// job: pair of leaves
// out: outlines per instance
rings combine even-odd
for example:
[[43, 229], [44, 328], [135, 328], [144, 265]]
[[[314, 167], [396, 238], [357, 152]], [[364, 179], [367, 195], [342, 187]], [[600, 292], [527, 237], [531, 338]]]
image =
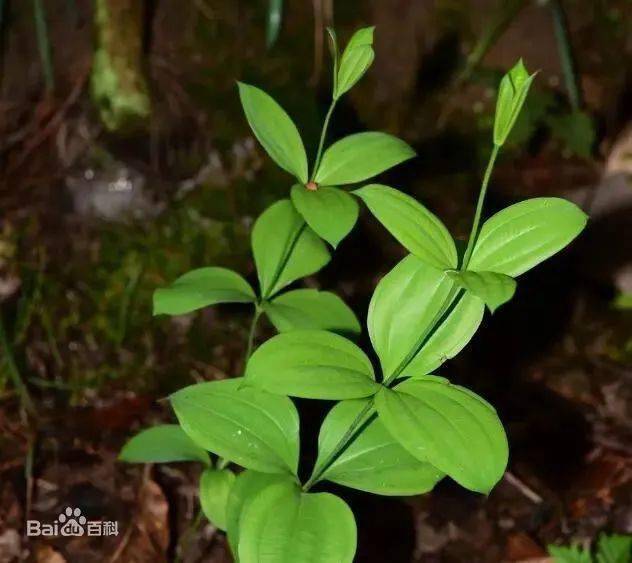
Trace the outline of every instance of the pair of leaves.
[[413, 198], [390, 187], [379, 185], [369, 185], [354, 192], [364, 201], [371, 212], [403, 246], [422, 261], [434, 268], [448, 272], [453, 280], [469, 292], [481, 298], [493, 310], [511, 298], [515, 290], [515, 282], [512, 278], [526, 271], [562, 249], [576, 237], [585, 226], [586, 216], [576, 205], [559, 198], [535, 198], [515, 204], [497, 213], [485, 222], [477, 239], [467, 272], [455, 271], [458, 260], [454, 241], [441, 221]]
[[230, 460], [244, 467], [262, 472], [296, 474], [299, 454], [299, 420], [295, 405], [286, 397], [278, 396], [259, 389], [244, 385], [244, 378], [201, 383], [186, 387], [171, 396], [172, 405], [183, 430], [195, 443], [223, 458]]
[[322, 399], [361, 399], [340, 403], [328, 416], [321, 431], [317, 467], [326, 463], [335, 446], [367, 403], [366, 397], [375, 395], [379, 418], [364, 421], [363, 429], [321, 477], [350, 486], [384, 494], [400, 494], [429, 490], [445, 473], [470, 490], [488, 492], [502, 475], [507, 461], [507, 443], [501, 424], [492, 408], [481, 399], [464, 389], [450, 385], [444, 380], [427, 376], [404, 382], [392, 391], [375, 384], [371, 363], [360, 349], [340, 336], [321, 331], [295, 331], [276, 336], [261, 346], [252, 356], [247, 367], [245, 382], [272, 393]]
[[379, 132], [365, 132], [348, 136], [331, 145], [325, 152], [314, 178], [316, 189], [310, 189], [301, 185], [292, 186], [291, 198], [296, 208], [311, 228], [334, 247], [351, 231], [357, 220], [358, 214], [358, 204], [350, 194], [336, 187], [364, 181], [415, 156], [413, 149], [403, 141], [393, 136]]
[[189, 461], [202, 463], [205, 467], [200, 479], [200, 502], [205, 515], [218, 529], [226, 530], [226, 518], [225, 514], [227, 498], [235, 478], [234, 474], [229, 469], [217, 469], [213, 468], [207, 451], [201, 447], [187, 435], [179, 425], [169, 424], [162, 424], [143, 430], [129, 440], [123, 447], [119, 456], [119, 460], [130, 463], [163, 463]]
[[[445, 474], [429, 464], [419, 460], [407, 452], [386, 428], [375, 412], [370, 412], [361, 428], [346, 447], [323, 472], [319, 480], [328, 480], [338, 484], [376, 494], [396, 496], [421, 494], [430, 491]], [[315, 467], [316, 472], [329, 458], [350, 427], [367, 406], [369, 399], [343, 400], [331, 409], [321, 427], [318, 443], [318, 457]]]
[[[262, 307], [279, 332], [301, 328], [317, 328], [352, 333], [358, 333], [361, 327], [351, 309], [335, 294], [310, 289], [290, 291], [276, 297], [272, 297], [293, 281], [316, 272], [329, 261], [330, 255], [325, 245], [304, 222], [289, 200], [281, 200], [268, 208], [256, 221], [252, 235], [252, 246], [263, 299]], [[182, 276], [168, 287], [158, 289], [154, 295], [154, 314], [185, 314], [206, 306], [227, 302], [242, 303], [246, 302], [257, 303], [257, 298], [253, 289], [243, 277], [233, 271], [222, 268], [209, 267], [194, 270]]]
[[336, 496], [328, 493], [305, 493], [292, 481], [281, 476], [266, 475], [247, 470], [239, 476], [228, 499], [227, 510], [227, 523], [229, 543], [237, 559], [242, 563], [292, 563], [298, 561], [318, 561], [324, 563], [351, 563], [356, 550], [357, 532], [354, 517], [346, 503]]

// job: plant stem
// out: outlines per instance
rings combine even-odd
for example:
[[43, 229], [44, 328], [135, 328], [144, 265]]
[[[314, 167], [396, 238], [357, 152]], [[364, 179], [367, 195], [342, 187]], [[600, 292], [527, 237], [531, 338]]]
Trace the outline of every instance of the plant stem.
[[34, 17], [38, 47], [40, 54], [47, 92], [52, 93], [55, 86], [50, 41], [48, 35], [48, 26], [46, 20], [46, 15], [42, 0], [33, 0]]
[[[400, 376], [416, 355], [426, 344], [436, 331], [450, 315], [458, 304], [464, 292], [461, 288], [454, 284], [440, 309], [434, 317], [426, 330], [420, 336], [417, 343], [392, 374], [384, 380], [383, 385], [387, 387]], [[317, 467], [303, 487], [304, 492], [309, 490], [320, 478], [331, 464], [347, 446], [356, 433], [360, 425], [364, 423], [366, 415], [372, 410], [375, 398], [371, 398], [365, 407], [351, 424], [325, 461]], [[500, 146], [494, 145], [481, 186], [472, 229], [463, 263], [460, 269], [465, 269], [471, 255], [476, 239], [486, 193], [495, 161], [498, 155]]]
[[577, 77], [568, 28], [566, 16], [560, 0], [550, 0], [551, 10], [552, 10], [554, 27], [560, 60], [570, 104], [573, 112], [579, 112], [581, 104], [581, 95]]
[[271, 293], [279, 279], [289, 260], [293, 252], [300, 237], [307, 226], [306, 222], [302, 221], [301, 225], [297, 229], [289, 245], [288, 246], [284, 255], [280, 261], [276, 271], [267, 291], [262, 297], [262, 301], [269, 299], [273, 294]]
[[244, 361], [244, 365], [247, 363], [253, 351], [255, 335], [258, 322], [263, 310], [259, 304], [255, 304], [255, 311], [250, 325]]
[[461, 270], [465, 270], [469, 263], [476, 241], [485, 198], [494, 165], [500, 149], [500, 146], [495, 144], [489, 159], [479, 194], [473, 223], [466, 250], [461, 267]]
[[24, 409], [30, 414], [35, 414], [35, 408], [27, 388], [23, 381], [16, 364], [12, 349], [5, 328], [3, 320], [0, 315], [0, 347], [2, 348], [8, 372], [11, 378], [16, 391], [20, 397], [21, 403]]
[[348, 444], [355, 434], [360, 425], [364, 423], [366, 417], [373, 408], [374, 400], [372, 397], [356, 417], [349, 427], [346, 432], [323, 463], [319, 467], [315, 468], [311, 476], [303, 486], [303, 491], [308, 491], [320, 478], [326, 470]]
[[330, 105], [324, 121], [322, 129], [318, 148], [315, 162], [310, 181], [314, 181], [317, 172], [321, 162], [324, 145], [329, 124], [332, 115], [337, 102], [337, 99], [334, 98]]

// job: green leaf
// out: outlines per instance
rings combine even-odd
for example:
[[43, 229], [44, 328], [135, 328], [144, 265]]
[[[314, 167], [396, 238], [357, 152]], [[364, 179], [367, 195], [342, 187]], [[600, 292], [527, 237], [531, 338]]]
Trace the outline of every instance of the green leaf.
[[333, 187], [321, 187], [316, 190], [311, 190], [301, 185], [294, 185], [291, 191], [291, 201], [307, 223], [315, 233], [328, 242], [335, 248], [339, 243], [354, 228], [358, 215], [358, 205], [355, 199], [348, 193]]
[[153, 305], [154, 315], [162, 314], [177, 315], [185, 314], [210, 305], [221, 303], [244, 303], [256, 301], [255, 293], [246, 280], [238, 274], [228, 269], [216, 267], [206, 267], [191, 271], [178, 278], [169, 287], [157, 289], [154, 294]]
[[246, 369], [246, 379], [250, 384], [274, 393], [306, 398], [323, 399], [344, 399], [366, 397], [375, 393], [379, 387], [374, 378], [373, 368], [369, 359], [356, 345], [341, 336], [329, 332], [316, 330], [298, 330], [280, 334], [267, 341], [257, 349], [248, 362]]
[[292, 120], [279, 104], [270, 96], [259, 88], [241, 82], [238, 83], [240, 99], [247, 119], [254, 134], [272, 159], [282, 168], [296, 177], [301, 182], [305, 184], [308, 180], [308, 170], [307, 159], [303, 143], [296, 127]]
[[366, 204], [371, 212], [396, 239], [409, 251], [423, 261], [434, 267], [442, 270], [455, 268], [457, 264], [457, 254], [454, 242], [449, 232], [439, 219], [413, 198], [395, 189], [383, 185], [373, 184], [354, 191]]
[[[430, 491], [444, 475], [434, 467], [417, 459], [408, 453], [392, 436], [386, 429], [375, 412], [362, 427], [360, 431], [323, 474], [319, 480], [328, 480], [349, 487], [376, 494], [396, 496], [421, 494]], [[318, 458], [316, 468], [327, 460], [356, 418], [368, 403], [368, 399], [341, 401], [331, 410], [323, 422], [319, 436]]]
[[406, 380], [393, 390], [383, 388], [376, 396], [376, 405], [379, 416], [388, 431], [414, 456], [422, 461], [426, 461], [445, 473], [467, 489], [488, 494], [504, 473], [508, 458], [508, 447], [505, 433], [494, 409], [485, 401], [470, 391], [432, 378]]
[[559, 546], [549, 545], [547, 548], [550, 555], [552, 555], [554, 563], [592, 563], [592, 558], [589, 549], [581, 547], [577, 545], [571, 546]]
[[215, 527], [223, 531], [226, 531], [227, 521], [226, 510], [228, 497], [235, 480], [235, 476], [233, 472], [227, 469], [220, 470], [208, 469], [201, 474], [199, 487], [200, 503], [205, 516]]
[[630, 563], [632, 560], [632, 535], [623, 535], [613, 534], [609, 535], [604, 533], [600, 533], [598, 541], [596, 558], [598, 563]]
[[481, 272], [450, 270], [445, 273], [460, 286], [483, 300], [492, 312], [512, 298], [515, 292], [516, 286], [516, 281], [512, 278], [506, 275], [493, 272]]
[[353, 35], [346, 47], [341, 58], [337, 75], [336, 87], [334, 93], [334, 98], [337, 99], [352, 88], [362, 77], [371, 65], [374, 58], [374, 52], [372, 47], [374, 27], [367, 27], [359, 30]]
[[[454, 286], [454, 282], [443, 272], [429, 266], [413, 255], [409, 255], [396, 265], [377, 285], [369, 306], [367, 325], [372, 344], [380, 360], [384, 377], [389, 378], [406, 358], [411, 358], [412, 362], [404, 374], [408, 375], [429, 373], [425, 369], [433, 369], [460, 351], [468, 342], [480, 324], [484, 309], [483, 302], [477, 298], [464, 298], [439, 328], [431, 335], [432, 325]], [[425, 340], [426, 344], [415, 355], [415, 348]]]
[[198, 461], [209, 467], [210, 461], [208, 453], [198, 445], [176, 424], [166, 424], [156, 426], [143, 430], [129, 440], [123, 447], [119, 455], [119, 460], [131, 463], [163, 463], [183, 461]]
[[237, 557], [241, 516], [247, 508], [257, 496], [261, 492], [271, 485], [282, 483], [291, 483], [295, 480], [287, 475], [260, 473], [252, 470], [246, 470], [238, 475], [229, 493], [226, 508], [226, 529], [229, 543], [234, 556]]
[[260, 492], [244, 511], [241, 520], [238, 552], [240, 563], [294, 563], [311, 561], [321, 563], [351, 563], [355, 554], [357, 533], [353, 514], [344, 501], [330, 493], [303, 493], [298, 486], [289, 484], [277, 484], [269, 487]]
[[315, 177], [316, 184], [325, 185], [341, 185], [355, 183], [366, 180], [415, 156], [415, 152], [407, 143], [389, 134], [378, 132], [365, 132], [348, 136], [336, 142], [326, 150]]
[[315, 273], [328, 263], [330, 256], [325, 244], [307, 225], [288, 199], [283, 199], [273, 204], [262, 213], [255, 223], [252, 233], [252, 247], [263, 298], [268, 298], [295, 280]]
[[529, 75], [522, 61], [520, 59], [517, 64], [502, 78], [499, 89], [496, 108], [493, 137], [495, 145], [499, 146], [503, 145], [512, 129], [518, 117], [523, 106], [530, 87], [536, 75]]
[[566, 200], [558, 198], [533, 198], [507, 207], [494, 215], [484, 223], [477, 240], [468, 269], [476, 271], [492, 271], [515, 277], [527, 271], [567, 246], [585, 227], [587, 220], [586, 214], [574, 204]]
[[299, 421], [296, 409], [290, 400], [255, 388], [244, 386], [244, 377], [227, 380], [202, 383], [188, 386], [172, 395], [171, 400], [174, 410], [183, 429], [195, 442], [212, 452], [247, 468], [270, 473], [297, 472], [299, 445]]
[[401, 375], [414, 377], [431, 373], [446, 361], [456, 356], [467, 344], [476, 332], [480, 325], [484, 314], [484, 302], [474, 295], [465, 293], [460, 299], [446, 319], [438, 326], [421, 349], [413, 358]]
[[330, 292], [311, 289], [299, 289], [284, 293], [275, 298], [270, 302], [264, 302], [263, 307], [275, 328], [280, 332], [301, 329], [318, 329], [341, 333], [359, 334], [361, 330], [360, 324], [352, 310], [336, 295]]

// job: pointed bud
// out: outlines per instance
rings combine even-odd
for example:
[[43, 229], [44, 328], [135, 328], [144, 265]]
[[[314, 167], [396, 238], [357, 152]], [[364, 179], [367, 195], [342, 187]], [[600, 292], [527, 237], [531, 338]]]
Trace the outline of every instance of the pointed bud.
[[346, 47], [341, 58], [338, 72], [334, 94], [335, 100], [351, 89], [362, 77], [366, 72], [372, 63], [374, 58], [374, 52], [372, 47], [374, 27], [367, 27], [359, 30], [353, 35]]
[[535, 77], [536, 73], [530, 75], [523, 63], [521, 58], [516, 65], [503, 77], [500, 83], [498, 94], [494, 126], [494, 144], [498, 146], [503, 145], [512, 129], [524, 104], [529, 89]]

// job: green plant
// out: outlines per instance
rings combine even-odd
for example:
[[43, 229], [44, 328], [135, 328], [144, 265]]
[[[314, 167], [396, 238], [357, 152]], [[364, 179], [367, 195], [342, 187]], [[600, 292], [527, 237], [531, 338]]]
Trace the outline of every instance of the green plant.
[[597, 541], [594, 559], [591, 554], [591, 550], [587, 547], [581, 547], [577, 545], [569, 546], [559, 546], [549, 545], [548, 550], [555, 563], [602, 563], [630, 563], [632, 560], [632, 536], [628, 535], [619, 535], [615, 534], [609, 535], [602, 532]]
[[[242, 103], [253, 131], [272, 159], [300, 182], [291, 189], [291, 199], [278, 202], [264, 212], [253, 228], [253, 249], [260, 285], [260, 297], [237, 273], [213, 268], [195, 272], [156, 293], [155, 311], [177, 314], [222, 301], [254, 302], [255, 308], [244, 377], [192, 385], [173, 394], [170, 399], [180, 425], [169, 427], [175, 438], [171, 444], [165, 434], [157, 442], [149, 429], [132, 439], [120, 456], [130, 462], [196, 460], [207, 465], [201, 485], [202, 508], [212, 497], [215, 506], [206, 513], [218, 526], [225, 527], [232, 550], [241, 563], [265, 563], [314, 561], [337, 563], [352, 561], [357, 544], [354, 517], [343, 500], [331, 494], [311, 491], [316, 484], [328, 481], [376, 494], [413, 495], [430, 491], [446, 475], [471, 490], [487, 494], [504, 474], [509, 450], [504, 430], [493, 406], [471, 391], [431, 373], [465, 346], [479, 327], [486, 306], [492, 311], [513, 297], [517, 277], [566, 246], [583, 229], [587, 216], [573, 204], [557, 198], [538, 198], [511, 205], [481, 224], [485, 196], [496, 158], [519, 113], [533, 78], [520, 61], [502, 81], [498, 98], [492, 154], [482, 184], [467, 248], [459, 248], [442, 222], [413, 198], [391, 187], [372, 183], [348, 193], [338, 186], [361, 182], [413, 155], [404, 142], [380, 133], [361, 133], [338, 141], [323, 152], [327, 127], [337, 100], [363, 76], [373, 60], [372, 27], [358, 31], [339, 58], [334, 32], [330, 31], [334, 68], [333, 93], [311, 175], [298, 130], [272, 98], [252, 86], [240, 85]], [[391, 234], [410, 252], [377, 286], [368, 309], [367, 329], [380, 363], [380, 376], [362, 349], [341, 335], [323, 329], [325, 306], [317, 302], [311, 310], [297, 300], [289, 325], [282, 327], [268, 308], [293, 292], [275, 297], [287, 284], [320, 268], [330, 258], [321, 237], [335, 247], [356, 222], [357, 202], [358, 197]], [[317, 460], [309, 478], [302, 484], [299, 478], [299, 413], [289, 396], [340, 401], [328, 413], [320, 430]], [[251, 353], [253, 332], [260, 311], [266, 311], [280, 332]], [[246, 469], [234, 479], [224, 465], [230, 462]], [[211, 451], [221, 460], [215, 470], [202, 452]]]

